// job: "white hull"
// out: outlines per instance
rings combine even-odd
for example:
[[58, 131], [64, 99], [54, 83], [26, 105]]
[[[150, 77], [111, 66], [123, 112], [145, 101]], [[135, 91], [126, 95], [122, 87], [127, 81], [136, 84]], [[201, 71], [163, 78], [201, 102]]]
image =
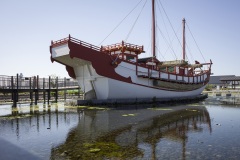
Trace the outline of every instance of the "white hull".
[[172, 98], [181, 97], [196, 96], [200, 94], [202, 94], [201, 93], [205, 87], [205, 86], [196, 90], [190, 91], [183, 91], [185, 92], [178, 91], [180, 92], [163, 90], [160, 89], [147, 87], [138, 85], [139, 84], [132, 84], [115, 80], [109, 78], [105, 78], [105, 79], [107, 86], [105, 90], [97, 91], [96, 91], [98, 99], [116, 99], [120, 98], [122, 99], [133, 98], [131, 99], [138, 98], [155, 98], [153, 97], [160, 98]]

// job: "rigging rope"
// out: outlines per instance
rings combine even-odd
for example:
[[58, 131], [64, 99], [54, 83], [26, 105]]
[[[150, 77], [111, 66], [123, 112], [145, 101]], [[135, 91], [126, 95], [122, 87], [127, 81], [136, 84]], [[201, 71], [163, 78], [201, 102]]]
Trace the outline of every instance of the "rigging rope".
[[[187, 41], [186, 43], [186, 47], [188, 51], [189, 55], [190, 53], [191, 60], [193, 63], [194, 61], [194, 59], [191, 52], [190, 47], [188, 47]], [[188, 57], [187, 58], [190, 62], [190, 59]], [[187, 56], [187, 54], [185, 55]]]
[[156, 48], [158, 52], [158, 54], [159, 52], [162, 57], [164, 61], [166, 61], [165, 56], [164, 58], [163, 53], [162, 55], [158, 47], [156, 45]]
[[[169, 41], [171, 40], [169, 34], [168, 30], [167, 29], [166, 24], [164, 19], [160, 8], [159, 3], [157, 3], [158, 8], [163, 21], [164, 26], [167, 33], [167, 34]], [[158, 1], [157, 0], [157, 2], [158, 2]]]
[[169, 18], [161, 2], [162, 1], [159, 1], [162, 8], [164, 12], [171, 27], [175, 35], [176, 36], [179, 43], [181, 47], [183, 47], [175, 31]]
[[127, 40], [132, 32], [133, 29], [136, 24], [136, 23], [140, 16], [146, 4], [147, 0], [146, 0], [140, 12], [135, 21], [128, 34], [127, 35], [126, 40], [125, 38], [125, 42], [127, 42]]
[[203, 59], [206, 64], [206, 61], [197, 43], [191, 31], [190, 30], [190, 29], [187, 23], [186, 22], [187, 26], [187, 27], [196, 45], [199, 51], [200, 52]]
[[[165, 41], [169, 47], [168, 48], [170, 48], [172, 51], [176, 59], [177, 59], [177, 57], [174, 50], [173, 49], [172, 44], [171, 46], [172, 42], [172, 41], [169, 43], [164, 35], [160, 29], [158, 25], [157, 28], [161, 34]], [[168, 50], [169, 49], [167, 49], [167, 50]], [[166, 50], [166, 52], [167, 52], [167, 51]], [[162, 56], [163, 56], [163, 55], [162, 54]]]
[[99, 46], [112, 34], [120, 25], [128, 16], [132, 13], [143, 0], [140, 0], [140, 2], [127, 14], [117, 25], [106, 37], [102, 40], [98, 46]]

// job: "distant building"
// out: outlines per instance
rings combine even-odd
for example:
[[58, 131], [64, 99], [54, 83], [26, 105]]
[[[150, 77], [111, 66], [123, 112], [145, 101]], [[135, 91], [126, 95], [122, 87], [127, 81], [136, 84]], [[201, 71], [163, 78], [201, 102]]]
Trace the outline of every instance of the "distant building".
[[219, 89], [222, 88], [233, 88], [231, 89], [239, 88], [240, 86], [239, 87], [240, 76], [230, 75], [222, 75], [218, 76], [210, 76], [210, 80], [208, 84], [214, 85], [213, 86], [213, 88]]

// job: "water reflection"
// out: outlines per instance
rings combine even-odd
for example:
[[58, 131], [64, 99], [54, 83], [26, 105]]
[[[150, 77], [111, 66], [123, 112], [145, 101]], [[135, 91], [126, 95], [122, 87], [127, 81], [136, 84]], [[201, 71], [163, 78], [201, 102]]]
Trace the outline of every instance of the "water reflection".
[[[80, 119], [82, 112], [80, 109], [72, 110], [65, 110], [64, 113], [61, 109], [59, 113], [58, 105], [57, 105], [53, 107], [50, 106], [48, 107], [43, 106], [42, 111], [39, 111], [39, 106], [33, 106], [29, 107], [29, 112], [25, 111], [25, 113], [22, 113], [21, 110], [15, 109], [17, 108], [12, 108], [12, 113], [11, 115], [3, 116], [2, 119], [4, 119], [5, 117], [6, 120], [11, 119], [11, 125], [13, 130], [15, 125], [16, 126], [15, 131], [16, 129], [16, 135], [19, 136], [19, 125], [23, 126], [21, 123], [24, 123], [24, 126], [25, 126], [29, 125], [31, 127], [36, 126], [38, 133], [40, 130], [40, 121], [43, 126], [47, 126], [47, 129], [51, 129], [52, 123], [58, 128], [59, 122], [59, 114], [64, 118], [64, 122], [67, 123], [69, 117], [67, 115], [70, 113], [78, 113], [79, 119]], [[54, 118], [54, 122], [53, 120]]]
[[224, 103], [222, 104], [235, 105], [239, 105], [240, 103], [240, 97], [221, 97], [220, 102]]
[[70, 107], [59, 104], [54, 104], [49, 106], [45, 105], [34, 106], [22, 105], [16, 108], [8, 107], [0, 107], [4, 111], [0, 117], [0, 136], [20, 147], [27, 150], [43, 159], [122, 159], [156, 159], [165, 158], [164, 155], [176, 154], [170, 157], [181, 159], [186, 159], [188, 152], [187, 144], [192, 142], [188, 134], [193, 133], [212, 132], [210, 117], [207, 109], [203, 106], [197, 106], [193, 105], [185, 106], [167, 106], [147, 108], [151, 106], [128, 106], [109, 109], [110, 108], [80, 107]]
[[193, 132], [203, 132], [203, 128], [208, 128], [210, 134], [212, 131], [210, 117], [208, 112], [204, 106], [178, 106], [178, 107], [158, 108], [153, 108], [143, 109], [139, 108], [124, 110], [126, 109], [115, 109], [107, 111], [89, 110], [85, 110], [83, 119], [80, 120], [77, 126], [69, 132], [64, 143], [52, 148], [51, 153], [51, 159], [109, 159], [113, 158], [128, 159], [157, 159], [161, 158], [160, 153], [164, 151], [165, 147], [158, 147], [167, 142], [177, 144], [178, 148], [175, 145], [175, 150], [182, 150], [177, 157], [185, 160], [187, 151], [186, 145], [189, 141], [188, 137], [188, 133]]
[[[11, 105], [0, 106], [0, 112], [3, 113], [0, 117], [0, 136], [11, 143], [19, 147], [28, 151], [32, 154], [36, 155], [43, 159], [49, 159], [52, 146], [53, 147], [59, 145], [65, 138], [70, 129], [76, 126], [82, 117], [84, 112], [79, 108], [72, 109], [65, 107], [61, 104], [54, 104], [50, 106], [40, 105], [38, 106], [20, 105], [16, 108], [12, 108]], [[5, 111], [1, 112], [3, 109]]]

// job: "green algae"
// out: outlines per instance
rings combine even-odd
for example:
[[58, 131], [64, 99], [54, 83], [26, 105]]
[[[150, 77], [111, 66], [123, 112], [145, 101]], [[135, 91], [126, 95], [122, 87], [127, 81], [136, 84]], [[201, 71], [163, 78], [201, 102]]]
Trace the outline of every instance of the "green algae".
[[86, 106], [64, 106], [64, 108], [75, 109], [82, 109], [95, 110], [109, 110], [109, 108], [100, 107]]
[[136, 113], [134, 114], [124, 114], [121, 116], [125, 117], [132, 116], [136, 116], [138, 114]]
[[91, 153], [95, 153], [101, 151], [101, 149], [97, 148], [90, 148], [89, 152]]
[[203, 106], [204, 108], [204, 105], [195, 103], [191, 104], [187, 104], [187, 106], [196, 107], [198, 107]]
[[17, 119], [21, 119], [34, 116], [35, 115], [25, 114], [21, 114], [14, 116], [10, 115], [6, 116], [1, 116], [0, 118], [6, 120], [12, 120]]
[[[111, 134], [107, 136], [107, 140], [103, 137], [95, 141], [89, 142], [81, 142], [73, 136], [75, 134], [71, 134], [71, 141], [70, 138], [68, 142], [63, 145], [58, 146], [58, 147], [51, 151], [56, 155], [54, 156], [56, 156], [61, 159], [79, 159], [83, 160], [96, 159], [130, 159], [143, 154], [135, 145], [125, 146], [126, 147], [121, 146], [115, 142], [115, 136], [116, 136], [114, 133], [112, 136]], [[116, 134], [121, 134], [121, 132], [117, 133]], [[68, 147], [71, 146], [70, 148]]]
[[95, 110], [105, 110], [107, 108], [95, 107], [89, 107], [86, 109]]
[[149, 109], [154, 110], [167, 111], [174, 110], [170, 108], [146, 108]]
[[187, 111], [198, 112], [200, 111], [193, 109], [186, 109]]

